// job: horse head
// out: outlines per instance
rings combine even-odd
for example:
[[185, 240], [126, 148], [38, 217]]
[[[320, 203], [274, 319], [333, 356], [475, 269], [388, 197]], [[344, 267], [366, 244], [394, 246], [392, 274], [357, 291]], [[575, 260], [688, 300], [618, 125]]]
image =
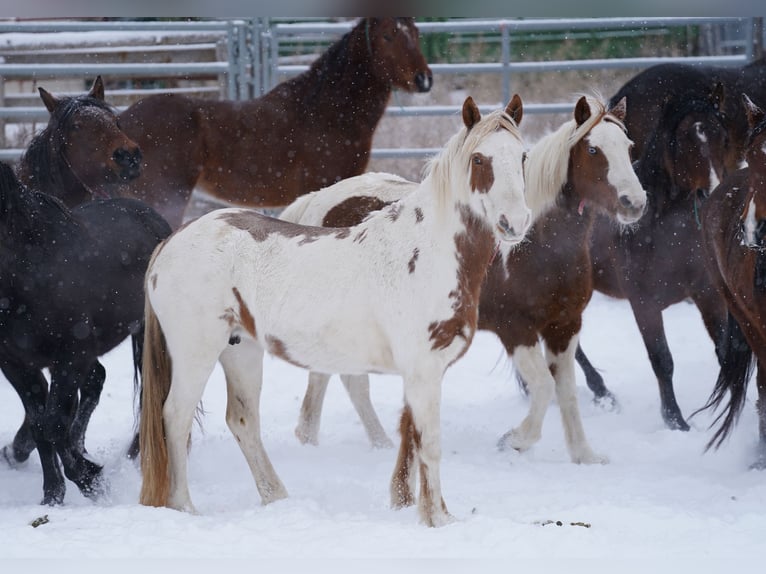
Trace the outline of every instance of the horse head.
[[470, 96], [465, 100], [462, 110], [462, 116], [465, 127], [465, 136], [463, 140], [463, 149], [466, 159], [469, 194], [467, 203], [472, 212], [478, 217], [494, 222], [493, 231], [497, 241], [515, 245], [523, 239], [531, 224], [531, 213], [526, 203], [523, 170], [524, 144], [518, 128], [523, 112], [522, 99], [516, 93], [504, 110], [497, 110], [482, 118], [478, 107]]
[[[105, 185], [132, 180], [140, 174], [142, 156], [138, 145], [121, 130], [115, 112], [104, 100], [104, 85], [99, 75], [86, 95], [72, 97], [56, 97], [43, 88], [39, 88], [40, 97], [51, 115], [48, 125], [30, 145], [31, 151], [38, 137], [47, 141], [47, 150], [52, 157], [36, 157], [37, 161], [61, 162], [60, 170], [72, 172], [83, 186], [97, 192]], [[28, 156], [30, 162], [34, 156]]]
[[745, 204], [745, 209], [741, 215], [743, 244], [748, 247], [760, 249], [766, 248], [766, 113], [745, 94], [741, 94], [748, 122], [748, 132], [745, 151], [748, 168], [748, 199]]
[[568, 181], [576, 188], [585, 189], [580, 198], [580, 211], [587, 205], [594, 205], [601, 211], [615, 218], [622, 224], [632, 224], [640, 218], [646, 206], [646, 194], [632, 166], [630, 154], [632, 143], [628, 137], [623, 122], [626, 112], [626, 99], [622, 98], [609, 110], [600, 102], [583, 96], [576, 103], [574, 114], [576, 127], [573, 137], [576, 141], [570, 151]]
[[363, 29], [367, 49], [375, 65], [375, 71], [381, 79], [396, 88], [411, 92], [429, 92], [433, 83], [432, 73], [419, 47], [419, 31], [412, 17], [387, 18], [367, 18], [359, 24]]

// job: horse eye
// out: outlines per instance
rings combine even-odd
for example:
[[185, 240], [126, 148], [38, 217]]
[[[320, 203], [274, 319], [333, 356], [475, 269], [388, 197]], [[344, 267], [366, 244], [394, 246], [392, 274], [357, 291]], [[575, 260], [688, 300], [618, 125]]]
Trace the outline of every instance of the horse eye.
[[383, 34], [383, 37], [385, 41], [390, 42], [392, 40], [392, 36], [388, 34]]
[[472, 157], [472, 160], [474, 165], [480, 165], [482, 164], [482, 160], [480, 156], [476, 155]]
[[590, 155], [596, 155], [597, 151], [597, 148], [590, 146], [592, 147], [588, 147], [588, 150], [587, 150]]

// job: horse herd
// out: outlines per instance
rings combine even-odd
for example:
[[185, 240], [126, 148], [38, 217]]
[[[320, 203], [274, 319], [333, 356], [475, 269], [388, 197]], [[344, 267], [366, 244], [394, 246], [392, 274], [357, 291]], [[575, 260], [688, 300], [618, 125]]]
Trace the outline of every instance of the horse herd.
[[[226, 420], [249, 465], [264, 504], [288, 495], [261, 442], [259, 406], [265, 351], [310, 372], [295, 435], [303, 442], [317, 444], [323, 398], [331, 375], [338, 372], [374, 446], [391, 446], [369, 398], [368, 373], [401, 374], [404, 387], [399, 453], [389, 487], [393, 508], [416, 504], [423, 523], [436, 527], [452, 520], [440, 490], [440, 398], [443, 373], [466, 352], [478, 328], [497, 334], [530, 396], [528, 416], [500, 438], [498, 447], [526, 450], [540, 440], [545, 412], [556, 395], [572, 462], [605, 464], [607, 457], [590, 449], [574, 390], [578, 362], [597, 401], [612, 407], [618, 402], [578, 343], [583, 313], [594, 290], [629, 301], [659, 385], [662, 417], [670, 429], [689, 430], [673, 391], [673, 364], [662, 322], [662, 309], [688, 298], [697, 305], [716, 350], [721, 372], [704, 409], [719, 409], [709, 447], [722, 445], [744, 406], [748, 382], [757, 364], [759, 441], [753, 467], [766, 467], [766, 290], [766, 59], [733, 69], [662, 64], [636, 75], [607, 102], [589, 94], [578, 97], [569, 120], [527, 149], [522, 136], [523, 102], [516, 94], [505, 107], [483, 116], [471, 96], [462, 105], [462, 126], [427, 165], [420, 183], [383, 173], [366, 173], [373, 134], [393, 90], [428, 91], [433, 83], [412, 18], [364, 18], [303, 73], [250, 103], [204, 101], [176, 95], [149, 96], [118, 114], [106, 103], [101, 77], [84, 96], [57, 97], [39, 88], [51, 120], [29, 145], [17, 169], [0, 163], [0, 369], [22, 399], [26, 418], [2, 456], [15, 467], [37, 449], [43, 470], [43, 504], [63, 504], [67, 477], [89, 498], [104, 492], [102, 467], [88, 458], [84, 437], [107, 375], [98, 358], [131, 336], [141, 423], [128, 455], [141, 457], [141, 504], [195, 511], [187, 485], [187, 447], [195, 411], [215, 364], [222, 364], [227, 388]], [[195, 188], [235, 205], [184, 223], [184, 210]], [[286, 207], [278, 220], [248, 208]]]

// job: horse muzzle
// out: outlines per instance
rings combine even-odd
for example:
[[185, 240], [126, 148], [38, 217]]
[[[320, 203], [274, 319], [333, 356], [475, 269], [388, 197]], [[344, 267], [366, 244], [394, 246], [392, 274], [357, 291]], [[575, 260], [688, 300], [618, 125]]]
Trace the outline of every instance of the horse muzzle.
[[512, 225], [504, 214], [499, 217], [496, 226], [499, 233], [499, 237], [501, 241], [514, 245], [520, 243], [524, 238], [531, 225], [531, 212], [527, 211], [522, 221], [516, 221]]
[[430, 70], [427, 72], [418, 72], [415, 76], [415, 84], [418, 92], [424, 93], [430, 91], [433, 84], [433, 77]]
[[120, 169], [119, 176], [123, 181], [129, 181], [136, 178], [140, 175], [141, 169], [142, 154], [139, 148], [136, 147], [133, 151], [123, 148], [119, 148], [113, 152], [113, 160]]

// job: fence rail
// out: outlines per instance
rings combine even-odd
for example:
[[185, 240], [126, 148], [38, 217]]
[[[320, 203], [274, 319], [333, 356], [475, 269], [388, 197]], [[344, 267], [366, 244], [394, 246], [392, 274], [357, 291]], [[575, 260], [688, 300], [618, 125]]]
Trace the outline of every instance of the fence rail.
[[[0, 55], [0, 139], [5, 140], [5, 125], [45, 121], [48, 116], [44, 106], [29, 105], [29, 96], [7, 93], [8, 82], [49, 80], [65, 78], [93, 78], [98, 73], [107, 78], [178, 78], [195, 85], [177, 90], [212, 92], [203, 82], [214, 80], [224, 88], [219, 97], [241, 100], [258, 97], [286, 78], [301, 73], [309, 64], [295, 64], [295, 54], [285, 55], [286, 49], [309, 45], [308, 59], [315, 57], [329, 44], [352, 27], [353, 22], [287, 22], [265, 18], [226, 20], [141, 22], [131, 21], [106, 22], [82, 21], [29, 22], [0, 22], [0, 35], [6, 35]], [[417, 22], [423, 38], [431, 34], [449, 34], [455, 37], [487, 35], [500, 44], [500, 57], [493, 62], [435, 63], [430, 65], [435, 75], [466, 74], [494, 74], [501, 76], [502, 102], [510, 99], [514, 74], [549, 71], [644, 68], [660, 62], [682, 62], [728, 66], [741, 65], [754, 59], [763, 43], [762, 20], [755, 18], [580, 18], [575, 19], [515, 19], [427, 21]], [[737, 53], [700, 56], [655, 58], [651, 57], [538, 61], [512, 61], [512, 46], [519, 35], [560, 32], [565, 36], [586, 32], [602, 34], [653, 33], [671, 27], [708, 26], [727, 31], [727, 51]], [[458, 113], [458, 106], [403, 106], [396, 104], [387, 110], [387, 116], [443, 116]], [[409, 148], [372, 149], [372, 158], [422, 157], [436, 150]], [[525, 102], [525, 114], [563, 113], [571, 108], [571, 103], [552, 103]], [[133, 89], [109, 91], [109, 97], [123, 100], [140, 97], [143, 91]], [[18, 159], [21, 149], [0, 149], [0, 160], [11, 161]], [[207, 61], [177, 61], [191, 57]], [[16, 49], [7, 46], [14, 43], [24, 47]]]

